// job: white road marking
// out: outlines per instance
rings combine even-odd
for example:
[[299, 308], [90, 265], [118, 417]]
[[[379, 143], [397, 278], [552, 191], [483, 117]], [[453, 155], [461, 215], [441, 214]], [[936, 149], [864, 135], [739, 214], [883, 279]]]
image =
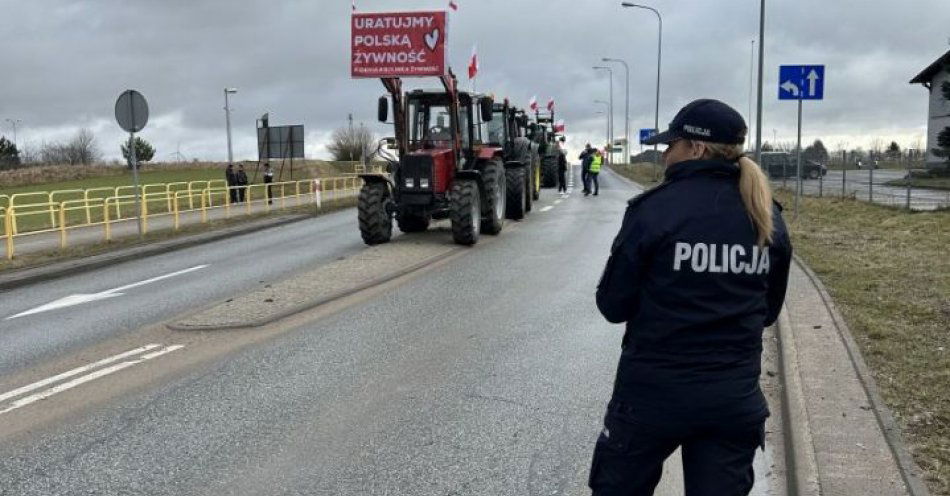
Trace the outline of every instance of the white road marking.
[[8, 407], [0, 410], [1, 415], [45, 399], [83, 384], [116, 372], [154, 358], [170, 353], [179, 349], [184, 348], [184, 345], [171, 345], [160, 350], [148, 353], [135, 360], [126, 361], [101, 369], [95, 371], [41, 392], [20, 399], [15, 401]]
[[124, 295], [120, 292], [122, 291], [134, 288], [206, 268], [210, 265], [205, 264], [178, 271], [172, 273], [100, 292], [91, 294], [80, 294], [70, 295], [60, 299], [8, 317], [4, 320], [10, 320], [34, 314], [68, 307]]
[[160, 344], [150, 344], [115, 355], [84, 366], [78, 367], [68, 371], [19, 388], [2, 394], [0, 394], [0, 402], [27, 393], [45, 386], [99, 367], [114, 362], [148, 351], [161, 346]]
[[563, 201], [560, 199], [553, 201], [554, 205], [560, 204]]
[[549, 211], [555, 207], [552, 206], [546, 206], [539, 211], [541, 212], [545, 212]]

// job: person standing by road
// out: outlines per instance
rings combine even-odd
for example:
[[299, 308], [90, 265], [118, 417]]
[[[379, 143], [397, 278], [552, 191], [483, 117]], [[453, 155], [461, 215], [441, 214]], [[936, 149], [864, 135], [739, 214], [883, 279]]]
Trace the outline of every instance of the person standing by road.
[[590, 168], [591, 161], [593, 160], [594, 152], [589, 142], [585, 146], [585, 150], [580, 154], [579, 158], [581, 162], [581, 182], [583, 186], [583, 192], [585, 195], [589, 193], [588, 175]]
[[229, 163], [226, 169], [226, 182], [228, 189], [230, 203], [237, 203], [238, 197], [237, 190], [235, 187], [237, 184], [237, 177], [234, 168], [233, 164]]
[[238, 165], [238, 171], [236, 175], [236, 182], [238, 194], [238, 203], [244, 203], [245, 201], [248, 183], [248, 178], [243, 165]]
[[273, 190], [270, 184], [273, 183], [274, 174], [269, 162], [265, 162], [263, 174], [263, 180], [266, 185], [266, 193], [268, 200], [268, 204], [273, 204]]
[[588, 183], [586, 187], [587, 192], [584, 194], [588, 196], [591, 192], [591, 187], [589, 183], [593, 182], [593, 195], [596, 196], [599, 194], [599, 185], [598, 176], [603, 164], [604, 158], [602, 153], [599, 149], [594, 151], [594, 155], [589, 168], [588, 176]]
[[566, 153], [560, 149], [558, 157], [558, 189], [559, 193], [565, 193], [566, 195], [567, 189], [567, 178], [566, 180], [567, 164]]
[[763, 327], [773, 325], [783, 305], [792, 249], [779, 205], [773, 201], [768, 181], [757, 164], [741, 154], [747, 128], [739, 112], [717, 100], [697, 100], [684, 107], [674, 118], [667, 131], [651, 138], [645, 144], [664, 144], [665, 181], [630, 201], [596, 292], [597, 307], [610, 323], [626, 323], [618, 369], [602, 432], [595, 446], [589, 481], [594, 496], [651, 495], [661, 478], [663, 461], [676, 449], [681, 447], [686, 496], [712, 496], [747, 495], [755, 482], [752, 465], [756, 449], [764, 446], [764, 422], [770, 411], [759, 387]]

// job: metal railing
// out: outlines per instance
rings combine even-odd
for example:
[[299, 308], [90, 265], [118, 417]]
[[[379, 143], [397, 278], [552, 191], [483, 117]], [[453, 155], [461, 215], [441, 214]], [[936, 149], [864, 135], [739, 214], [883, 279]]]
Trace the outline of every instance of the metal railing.
[[[255, 203], [263, 205], [263, 212], [314, 203], [321, 209], [324, 201], [332, 202], [356, 191], [362, 186], [360, 177], [348, 176], [228, 187], [224, 181], [195, 181], [187, 183], [152, 184], [141, 186], [141, 217], [143, 234], [149, 233], [149, 220], [171, 216], [171, 230], [178, 231], [181, 227], [183, 214], [198, 212], [200, 225], [210, 221], [209, 213], [222, 210], [225, 220], [236, 214], [249, 215], [253, 213]], [[16, 240], [25, 236], [33, 236], [45, 233], [58, 233], [60, 250], [68, 248], [70, 231], [102, 225], [102, 241], [113, 241], [113, 227], [119, 223], [136, 220], [134, 187], [122, 186], [114, 188], [97, 188], [86, 190], [59, 190], [51, 192], [23, 193], [0, 197], [0, 231], [3, 235], [7, 259], [13, 259], [16, 252]], [[244, 195], [243, 202], [235, 203], [231, 201], [233, 191], [238, 198]], [[100, 193], [113, 193], [105, 197]], [[25, 224], [30, 228], [21, 229]]]

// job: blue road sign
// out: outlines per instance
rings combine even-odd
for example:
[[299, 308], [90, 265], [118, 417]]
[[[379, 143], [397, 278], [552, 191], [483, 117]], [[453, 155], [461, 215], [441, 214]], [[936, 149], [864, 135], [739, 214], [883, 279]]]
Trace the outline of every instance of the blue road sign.
[[823, 100], [825, 65], [784, 65], [780, 67], [779, 82], [779, 100]]
[[639, 140], [641, 145], [646, 140], [659, 132], [656, 129], [648, 128], [646, 129], [640, 129]]

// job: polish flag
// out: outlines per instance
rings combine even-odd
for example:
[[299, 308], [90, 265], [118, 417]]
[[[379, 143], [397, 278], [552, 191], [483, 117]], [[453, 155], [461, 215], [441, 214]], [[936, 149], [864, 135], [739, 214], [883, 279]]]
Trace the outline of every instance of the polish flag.
[[468, 66], [468, 73], [469, 79], [474, 79], [478, 72], [479, 68], [479, 64], [477, 54], [477, 45], [474, 45], [470, 62]]
[[549, 112], [553, 112], [555, 106], [555, 102], [553, 98], [551, 98], [547, 104], [547, 108]]
[[536, 96], [534, 96], [530, 99], [529, 104], [529, 108], [533, 111], [537, 111], [538, 109], [538, 105]]
[[557, 133], [564, 133], [566, 130], [566, 126], [564, 120], [559, 120], [555, 123], [554, 128], [554, 132]]
[[454, 11], [458, 11], [459, 8], [457, 3], [453, 0], [450, 0], [448, 6]]

